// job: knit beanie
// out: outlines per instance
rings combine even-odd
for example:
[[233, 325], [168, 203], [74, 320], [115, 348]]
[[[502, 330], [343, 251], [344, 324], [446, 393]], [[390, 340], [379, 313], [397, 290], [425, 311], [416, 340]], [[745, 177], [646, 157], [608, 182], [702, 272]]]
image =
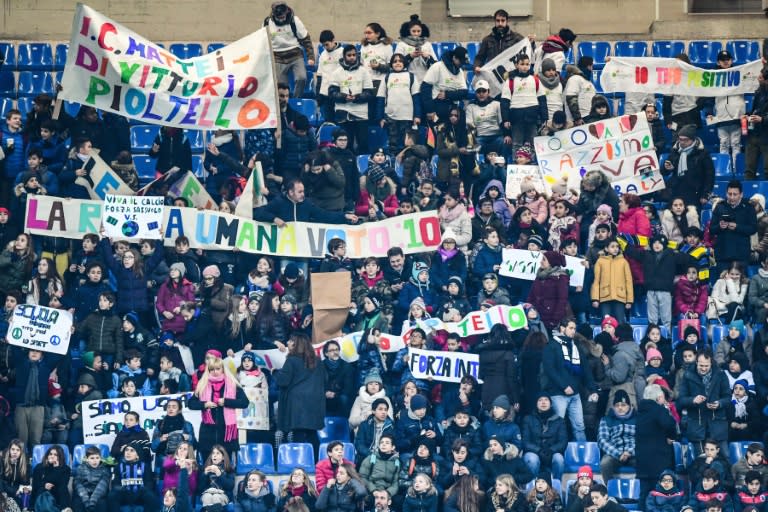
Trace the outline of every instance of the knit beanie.
[[179, 271], [180, 275], [183, 279], [186, 273], [186, 267], [184, 263], [180, 262], [177, 262], [172, 264], [171, 263], [170, 270], [175, 270]]

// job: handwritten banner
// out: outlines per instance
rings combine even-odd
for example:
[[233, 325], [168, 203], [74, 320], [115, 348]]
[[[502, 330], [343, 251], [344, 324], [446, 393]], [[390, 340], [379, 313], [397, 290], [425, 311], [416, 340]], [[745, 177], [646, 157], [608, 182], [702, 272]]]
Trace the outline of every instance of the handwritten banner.
[[613, 182], [611, 184], [619, 196], [628, 193], [640, 195], [648, 194], [665, 188], [665, 182], [660, 170], [654, 170], [649, 172], [645, 172], [641, 174]]
[[470, 375], [479, 381], [479, 355], [461, 352], [439, 351], [431, 351], [409, 347], [409, 367], [414, 377], [418, 379], [430, 379], [444, 382], [459, 383], [463, 377]]
[[151, 435], [156, 425], [165, 415], [164, 407], [168, 400], [172, 398], [179, 399], [182, 405], [181, 413], [186, 421], [192, 423], [196, 437], [199, 433], [199, 427], [202, 422], [201, 411], [192, 410], [188, 409], [188, 402], [193, 393], [182, 393], [173, 395], [153, 396], [96, 400], [83, 402], [82, 409], [84, 444], [100, 444], [112, 445], [118, 432], [122, 429], [124, 415], [128, 412], [135, 412], [139, 414], [140, 421], [139, 425]]
[[267, 28], [263, 28], [213, 53], [190, 59], [182, 59], [84, 4], [78, 4], [73, 21], [69, 50], [59, 97], [149, 123], [185, 128], [206, 129], [240, 129], [273, 128], [277, 126], [277, 106], [273, 73], [273, 61]]
[[268, 388], [252, 387], [244, 387], [243, 389], [249, 401], [248, 407], [244, 409], [237, 409], [237, 425], [239, 429], [252, 430], [269, 430], [269, 411]]
[[72, 315], [68, 311], [28, 304], [19, 304], [14, 309], [10, 322], [6, 339], [9, 344], [25, 348], [65, 355], [68, 351], [73, 321]]
[[[534, 137], [534, 145], [540, 168], [545, 180], [552, 184], [564, 178], [568, 180], [568, 188], [579, 190], [581, 179], [588, 171], [597, 170], [602, 171], [612, 183], [640, 176], [660, 168], [648, 122], [644, 115], [633, 114], [607, 119], [561, 131], [550, 136]], [[658, 189], [663, 187], [659, 184], [652, 185], [641, 180], [638, 195], [650, 193], [646, 188]]]
[[477, 80], [482, 79], [488, 81], [490, 88], [490, 97], [495, 97], [501, 93], [502, 87], [506, 82], [508, 74], [515, 69], [514, 59], [519, 54], [525, 54], [532, 58], [532, 48], [529, 40], [527, 37], [505, 50], [493, 59], [484, 65], [476, 75], [473, 85]]
[[164, 198], [160, 196], [122, 196], [107, 194], [102, 211], [102, 223], [108, 237], [134, 239], [162, 239], [161, 224], [165, 208], [164, 203]]
[[192, 171], [187, 171], [184, 175], [170, 186], [168, 193], [174, 197], [182, 197], [188, 200], [190, 205], [196, 208], [208, 209], [214, 209], [218, 206]]
[[667, 95], [688, 95], [702, 97], [713, 97], [754, 93], [759, 86], [758, 77], [763, 66], [760, 60], [755, 61], [739, 66], [718, 70], [699, 68], [674, 58], [636, 57], [612, 57], [603, 70], [600, 81], [604, 92], [637, 92]]
[[[233, 250], [277, 256], [309, 258], [323, 258], [328, 241], [334, 238], [346, 240], [348, 258], [358, 258], [370, 256], [384, 257], [392, 246], [401, 247], [406, 254], [435, 251], [441, 243], [441, 232], [436, 212], [421, 212], [358, 225], [307, 223], [288, 223], [283, 229], [274, 224], [262, 223], [229, 214], [191, 208], [166, 207], [162, 221], [164, 245], [172, 247], [177, 236], [185, 235], [189, 238], [191, 248], [207, 250]], [[78, 239], [87, 233], [98, 233], [102, 216], [103, 201], [66, 199], [45, 196], [33, 196], [28, 199], [24, 230], [33, 234]]]
[[506, 248], [502, 250], [502, 263], [499, 270], [499, 275], [526, 280], [535, 280], [543, 255], [541, 252], [518, 249], [508, 249]]
[[[286, 359], [287, 352], [283, 352], [277, 349], [271, 349], [269, 350], [255, 350], [251, 351], [255, 356], [254, 363], [256, 367], [267, 369], [271, 371], [282, 369]], [[241, 364], [241, 359], [244, 351], [237, 351], [232, 357], [225, 358], [226, 366], [233, 375], [237, 376], [237, 370]]]
[[107, 194], [130, 195], [136, 194], [109, 165], [100, 158], [94, 149], [89, 161], [85, 163], [84, 167], [88, 172], [87, 177], [78, 177], [74, 182], [86, 188], [91, 198], [97, 200], [104, 200]]
[[586, 268], [584, 264], [585, 260], [582, 258], [574, 257], [565, 255], [566, 265], [566, 269], [569, 275], [569, 286], [574, 287], [583, 286]]
[[530, 181], [538, 192], [547, 196], [551, 196], [551, 190], [550, 185], [544, 178], [538, 166], [534, 165], [507, 165], [506, 187], [505, 192], [507, 198], [517, 198], [521, 193], [521, 184], [525, 181]]

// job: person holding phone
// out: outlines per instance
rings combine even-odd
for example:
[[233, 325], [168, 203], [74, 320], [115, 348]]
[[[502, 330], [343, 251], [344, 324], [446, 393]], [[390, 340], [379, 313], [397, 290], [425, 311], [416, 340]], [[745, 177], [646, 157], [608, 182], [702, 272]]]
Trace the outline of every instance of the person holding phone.
[[744, 199], [742, 184], [739, 180], [732, 180], [727, 184], [726, 201], [720, 202], [714, 209], [709, 231], [716, 239], [714, 250], [717, 257], [717, 275], [728, 269], [733, 262], [741, 262], [746, 266], [749, 262], [751, 246], [750, 238], [757, 230], [757, 217], [754, 208]]

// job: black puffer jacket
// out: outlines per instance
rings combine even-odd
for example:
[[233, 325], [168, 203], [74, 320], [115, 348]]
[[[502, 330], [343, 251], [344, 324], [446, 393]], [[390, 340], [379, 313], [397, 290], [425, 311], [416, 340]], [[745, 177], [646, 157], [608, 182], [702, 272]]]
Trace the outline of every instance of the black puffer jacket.
[[662, 172], [667, 178], [667, 187], [671, 193], [670, 197], [681, 197], [686, 204], [699, 205], [702, 198], [708, 198], [713, 189], [714, 181], [714, 166], [710, 156], [701, 139], [697, 138], [692, 151], [687, 155], [687, 170], [682, 174], [679, 166], [681, 155], [679, 142], [674, 145], [668, 159], [673, 166], [673, 170], [667, 170], [663, 167]]

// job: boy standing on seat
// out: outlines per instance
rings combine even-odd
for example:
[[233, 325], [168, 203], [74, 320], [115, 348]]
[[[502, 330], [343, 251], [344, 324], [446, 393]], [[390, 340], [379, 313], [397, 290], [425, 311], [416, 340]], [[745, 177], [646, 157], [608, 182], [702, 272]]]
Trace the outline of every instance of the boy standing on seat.
[[[719, 153], [731, 156], [734, 169], [736, 157], [741, 151], [741, 120], [745, 113], [745, 100], [743, 94], [731, 95], [711, 98], [710, 104], [714, 106], [713, 112], [707, 115], [707, 124], [716, 124], [719, 142]], [[717, 70], [729, 69], [733, 64], [733, 57], [728, 51], [724, 50], [717, 54]]]
[[518, 148], [527, 143], [532, 145], [538, 127], [544, 125], [548, 119], [548, 113], [545, 92], [537, 76], [530, 73], [531, 64], [528, 55], [522, 54], [517, 57], [515, 64], [515, 70], [510, 75], [508, 83], [502, 87], [502, 116], [504, 120], [503, 126], [511, 136], [512, 147], [510, 151], [514, 154]]

